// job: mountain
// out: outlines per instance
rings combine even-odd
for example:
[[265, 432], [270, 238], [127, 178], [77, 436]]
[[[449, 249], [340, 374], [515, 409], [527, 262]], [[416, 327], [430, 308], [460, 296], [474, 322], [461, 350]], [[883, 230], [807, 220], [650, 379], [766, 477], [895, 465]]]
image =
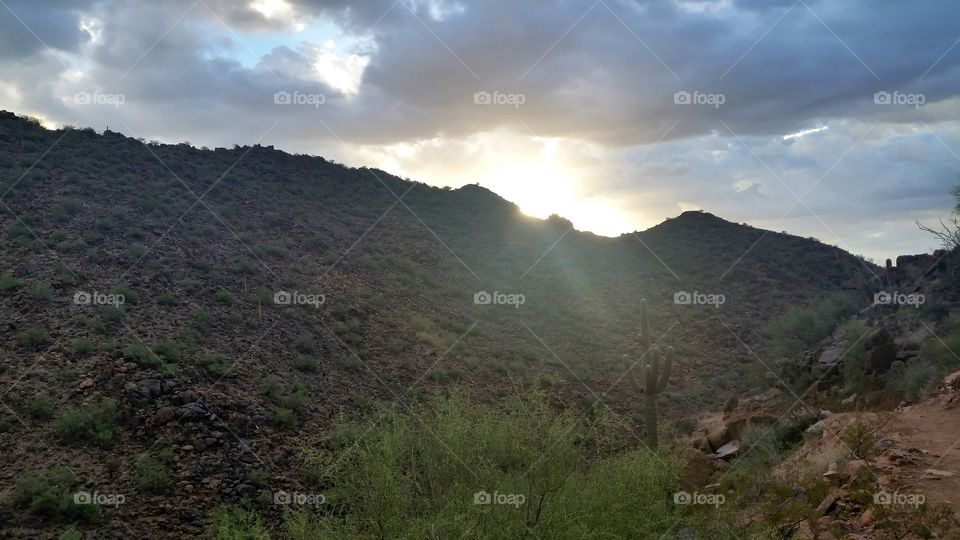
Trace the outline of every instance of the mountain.
[[[688, 212], [645, 231], [610, 239], [575, 230], [562, 217], [540, 220], [523, 215], [516, 206], [478, 185], [444, 190], [368, 168], [350, 168], [319, 157], [288, 154], [263, 145], [209, 149], [155, 143], [87, 129], [46, 130], [33, 120], [0, 112], [0, 201], [3, 236], [0, 271], [2, 417], [0, 439], [9, 456], [0, 472], [4, 486], [62, 465], [85, 487], [109, 485], [131, 494], [151, 467], [168, 469], [176, 501], [139, 490], [155, 507], [116, 507], [104, 529], [122, 535], [161, 529], [172, 536], [198, 533], [216, 505], [248, 496], [258, 485], [252, 469], [289, 470], [306, 459], [302, 450], [342, 417], [362, 418], [381, 403], [409, 403], [436, 389], [456, 386], [480, 399], [494, 399], [531, 385], [541, 387], [559, 407], [601, 402], [615, 411], [634, 415], [640, 393], [622, 377], [628, 363], [636, 360], [640, 300], [649, 302], [655, 341], [677, 348], [675, 374], [664, 404], [676, 419], [719, 404], [765, 377], [768, 358], [759, 332], [770, 318], [822, 296], [861, 293], [879, 270], [862, 259], [817, 241], [732, 223], [704, 212]], [[23, 536], [33, 527], [59, 528], [4, 506], [0, 523]], [[292, 490], [303, 481], [291, 473], [285, 481]]]

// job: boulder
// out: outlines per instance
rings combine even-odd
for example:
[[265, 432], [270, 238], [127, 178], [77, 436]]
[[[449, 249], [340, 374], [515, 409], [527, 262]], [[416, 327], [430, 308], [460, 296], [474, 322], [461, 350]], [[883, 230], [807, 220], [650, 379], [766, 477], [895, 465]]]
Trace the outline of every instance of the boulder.
[[877, 346], [867, 350], [864, 357], [866, 369], [872, 372], [886, 372], [897, 358], [897, 348], [895, 344], [891, 342]]
[[740, 452], [741, 448], [741, 443], [737, 439], [726, 444], [717, 450], [716, 457], [720, 459], [724, 459], [731, 458], [735, 456]]

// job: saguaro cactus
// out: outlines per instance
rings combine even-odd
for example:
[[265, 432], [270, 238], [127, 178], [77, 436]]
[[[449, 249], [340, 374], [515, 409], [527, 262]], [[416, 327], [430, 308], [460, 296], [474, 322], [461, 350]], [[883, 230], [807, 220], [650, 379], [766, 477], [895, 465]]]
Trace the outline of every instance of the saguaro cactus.
[[638, 390], [642, 389], [644, 394], [646, 427], [647, 431], [647, 443], [653, 449], [658, 448], [657, 415], [656, 398], [666, 387], [669, 381], [674, 357], [674, 352], [672, 346], [663, 351], [652, 346], [648, 317], [646, 299], [641, 301], [640, 318], [640, 333], [638, 337], [640, 347], [641, 361], [640, 369], [630, 369], [631, 379]]

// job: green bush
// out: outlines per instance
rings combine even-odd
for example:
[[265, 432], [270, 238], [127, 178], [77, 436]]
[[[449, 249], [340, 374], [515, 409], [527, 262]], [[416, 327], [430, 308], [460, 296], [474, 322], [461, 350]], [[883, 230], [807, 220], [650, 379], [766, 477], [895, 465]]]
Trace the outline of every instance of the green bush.
[[18, 479], [9, 496], [9, 501], [13, 507], [26, 510], [35, 515], [61, 521], [96, 521], [99, 517], [99, 508], [94, 504], [76, 504], [74, 500], [74, 489], [79, 485], [72, 473], [65, 469], [51, 469], [38, 476], [30, 474], [23, 475]]
[[49, 345], [51, 341], [48, 333], [46, 329], [41, 327], [31, 327], [17, 334], [16, 342], [19, 347], [32, 351], [38, 351]]
[[86, 406], [69, 409], [62, 414], [55, 426], [54, 433], [61, 440], [65, 442], [87, 442], [104, 448], [112, 446], [119, 429], [120, 413], [114, 401], [110, 399], [102, 399]]
[[254, 512], [249, 512], [235, 506], [222, 506], [216, 511], [209, 535], [213, 540], [270, 540], [270, 535], [258, 516]]
[[306, 372], [317, 372], [319, 369], [319, 361], [314, 357], [306, 355], [298, 355], [295, 361], [295, 365], [298, 370]]
[[11, 272], [5, 272], [0, 275], [0, 292], [7, 292], [25, 285], [25, 280], [14, 277]]
[[760, 333], [769, 341], [771, 351], [778, 356], [792, 356], [813, 347], [819, 342], [830, 335], [840, 321], [853, 313], [856, 306], [856, 299], [846, 294], [838, 294], [818, 299], [807, 304], [789, 308], [785, 313], [768, 321]]
[[166, 492], [173, 485], [173, 481], [163, 464], [156, 459], [148, 455], [143, 455], [138, 458], [135, 465], [137, 489], [143, 492], [153, 494], [161, 494]]
[[72, 342], [72, 348], [74, 353], [78, 356], [84, 356], [88, 355], [93, 352], [95, 348], [91, 340], [87, 338], [78, 338]]
[[220, 289], [215, 295], [215, 300], [220, 303], [225, 305], [229, 305], [233, 304], [234, 300], [234, 295], [229, 291], [224, 289]]
[[[554, 412], [542, 397], [508, 402], [499, 407], [477, 405], [458, 397], [440, 400], [405, 416], [393, 410], [384, 411], [372, 429], [351, 429], [350, 451], [325, 463], [330, 485], [338, 487], [327, 499], [342, 505], [343, 512], [310, 518], [288, 514], [284, 524], [289, 537], [293, 530], [334, 538], [427, 538], [443, 530], [442, 537], [506, 538], [530, 536], [544, 538], [657, 538], [683, 528], [698, 528], [704, 537], [721, 538], [748, 536], [723, 513], [712, 509], [705, 518], [672, 500], [679, 487], [670, 456], [657, 456], [644, 449], [622, 451], [609, 443], [625, 435], [612, 419], [582, 424], [575, 412]], [[525, 500], [518, 504], [474, 504], [483, 493], [522, 494]], [[327, 454], [337, 455], [334, 447]]]
[[44, 394], [36, 394], [29, 399], [26, 404], [27, 413], [32, 418], [36, 420], [47, 420], [53, 418], [54, 414], [53, 405], [49, 397]]
[[133, 343], [123, 349], [123, 354], [124, 358], [137, 364], [143, 367], [156, 367], [162, 364], [160, 358], [148, 347], [141, 343]]
[[214, 354], [209, 354], [201, 357], [196, 361], [198, 365], [205, 369], [206, 372], [212, 376], [220, 378], [229, 376], [231, 372], [231, 366], [229, 361], [225, 356]]

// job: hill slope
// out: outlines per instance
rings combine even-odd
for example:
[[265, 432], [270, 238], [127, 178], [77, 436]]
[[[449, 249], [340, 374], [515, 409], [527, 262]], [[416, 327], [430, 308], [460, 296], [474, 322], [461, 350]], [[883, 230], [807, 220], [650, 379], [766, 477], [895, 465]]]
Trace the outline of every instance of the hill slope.
[[[686, 213], [644, 232], [610, 239], [576, 231], [563, 219], [538, 220], [522, 215], [515, 205], [476, 185], [445, 191], [374, 170], [347, 167], [316, 157], [288, 154], [263, 146], [209, 149], [146, 143], [117, 134], [72, 129], [51, 131], [8, 113], [0, 113], [0, 218], [4, 247], [0, 254], [0, 287], [3, 425], [0, 441], [9, 452], [0, 474], [5, 487], [26, 471], [38, 473], [58, 465], [70, 468], [84, 487], [108, 486], [120, 493], [137, 493], [136, 455], [164, 458], [176, 488], [173, 496], [137, 495], [156, 504], [105, 510], [108, 531], [195, 534], [219, 501], [237, 500], [255, 490], [251, 471], [260, 467], [281, 478], [271, 488], [297, 488], [303, 448], [324, 434], [338, 415], [362, 416], [376, 401], [406, 403], [431, 388], [457, 384], [484, 399], [513, 392], [517, 385], [538, 384], [561, 404], [602, 401], [617, 411], [631, 412], [638, 392], [623, 381], [624, 355], [634, 360], [638, 305], [643, 297], [649, 301], [658, 343], [677, 346], [680, 361], [666, 400], [676, 415], [716, 405], [765, 369], [747, 346], [757, 347], [756, 332], [769, 317], [821, 295], [857, 290], [871, 278], [872, 267], [846, 252], [814, 241], [735, 224], [705, 213]], [[24, 534], [38, 522], [29, 514], [4, 507], [1, 523]], [[674, 294], [724, 295], [720, 306], [674, 304]], [[475, 295], [485, 290], [501, 301], [524, 299], [522, 304], [476, 304]], [[295, 299], [287, 305], [274, 302], [285, 291]]]

